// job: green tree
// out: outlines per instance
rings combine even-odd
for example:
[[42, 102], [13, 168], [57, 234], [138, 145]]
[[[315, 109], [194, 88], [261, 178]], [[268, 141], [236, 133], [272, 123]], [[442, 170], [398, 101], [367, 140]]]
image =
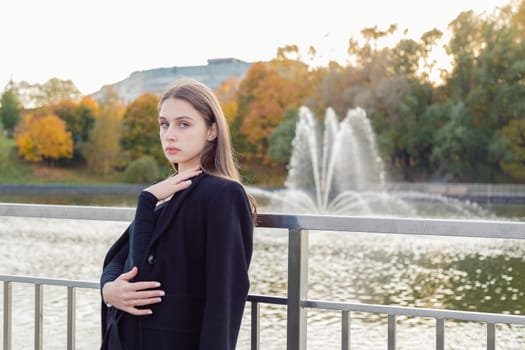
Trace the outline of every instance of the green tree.
[[151, 183], [159, 179], [159, 171], [158, 166], [154, 158], [150, 156], [145, 156], [131, 162], [126, 169], [124, 173], [124, 180], [129, 183], [135, 183], [146, 184]]
[[444, 174], [449, 174], [456, 180], [464, 181], [466, 180], [480, 178], [487, 173], [486, 169], [488, 156], [487, 147], [487, 140], [484, 134], [478, 129], [472, 127], [472, 116], [468, 111], [463, 101], [452, 105], [448, 105], [444, 108], [444, 112], [451, 117], [448, 121], [436, 134], [436, 144], [433, 150], [432, 157], [440, 166]]
[[11, 87], [8, 87], [3, 93], [0, 98], [0, 123], [2, 123], [4, 128], [7, 132], [8, 137], [13, 137], [14, 130], [21, 118], [22, 112], [22, 106], [18, 100], [15, 90]]
[[285, 164], [289, 162], [292, 151], [292, 142], [295, 136], [295, 130], [298, 119], [298, 108], [290, 108], [285, 114], [283, 120], [268, 137], [269, 147], [268, 151], [270, 158], [276, 162]]
[[[406, 85], [405, 89], [401, 89], [402, 95], [396, 97], [394, 86], [391, 91], [390, 96], [380, 100], [380, 105], [390, 106], [387, 110], [387, 118], [376, 120], [378, 132], [378, 142], [389, 157], [393, 168], [397, 168], [405, 179], [412, 180], [428, 176], [434, 169], [430, 156], [433, 150], [436, 132], [442, 123], [440, 114], [433, 113], [430, 104], [432, 100], [433, 89], [431, 85], [416, 79], [403, 80], [401, 76], [390, 80], [391, 84], [399, 87]], [[381, 120], [386, 124], [378, 125]]]
[[[525, 43], [520, 35], [519, 27], [512, 23], [513, 15], [507, 8], [496, 17], [483, 17], [475, 14], [471, 11], [462, 13], [451, 24], [453, 35], [447, 49], [454, 59], [454, 68], [447, 78], [445, 90], [450, 103], [464, 102], [465, 111], [471, 118], [468, 126], [478, 148], [476, 153], [471, 154], [472, 158], [464, 164], [463, 176], [470, 174], [469, 181], [495, 181], [501, 172], [502, 162], [502, 153], [500, 130], [511, 121], [522, 118], [525, 113], [525, 102], [523, 98], [525, 87], [522, 82], [525, 71]], [[511, 153], [514, 148], [510, 147], [506, 149]]]
[[504, 145], [508, 148], [508, 152], [505, 152], [506, 158], [501, 159], [501, 166], [504, 171], [513, 178], [520, 181], [525, 180], [525, 119], [515, 119], [502, 129], [502, 133]]
[[87, 96], [82, 98], [79, 102], [71, 100], [65, 99], [49, 107], [52, 112], [66, 122], [67, 130], [71, 132], [74, 145], [74, 151], [73, 160], [78, 162], [86, 159], [87, 155], [84, 150], [86, 146], [90, 141], [89, 139], [90, 133], [94, 126], [95, 122], [95, 115], [98, 107], [95, 101], [91, 97]]
[[0, 121], [0, 167], [4, 169], [5, 169], [6, 166], [9, 158], [9, 148], [7, 144], [6, 143], [2, 126], [2, 125]]
[[129, 104], [126, 109], [123, 116], [123, 127], [121, 141], [122, 150], [129, 152], [131, 161], [149, 155], [154, 157], [158, 164], [163, 164], [166, 162], [159, 139], [158, 111], [157, 107], [159, 99], [155, 94], [147, 93], [140, 96]]

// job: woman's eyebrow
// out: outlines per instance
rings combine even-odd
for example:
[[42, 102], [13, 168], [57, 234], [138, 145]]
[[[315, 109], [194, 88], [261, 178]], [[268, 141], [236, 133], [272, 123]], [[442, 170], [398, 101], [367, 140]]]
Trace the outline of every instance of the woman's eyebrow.
[[182, 115], [184, 116], [179, 116], [175, 118], [175, 120], [186, 119], [194, 119], [190, 116]]
[[[176, 120], [183, 119], [194, 119], [190, 116], [184, 115], [180, 116], [179, 116], [172, 118]], [[159, 120], [162, 119], [171, 119], [171, 118], [161, 115], [160, 114], [158, 118]]]

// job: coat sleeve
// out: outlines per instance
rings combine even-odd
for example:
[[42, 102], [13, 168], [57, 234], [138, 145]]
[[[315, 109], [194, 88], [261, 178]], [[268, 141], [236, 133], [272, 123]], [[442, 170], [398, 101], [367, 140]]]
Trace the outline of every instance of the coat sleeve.
[[129, 234], [129, 250], [127, 259], [124, 267], [124, 271], [128, 271], [132, 269], [133, 266], [139, 266], [145, 258], [145, 250], [152, 237], [155, 223], [155, 217], [154, 213], [155, 207], [158, 201], [154, 195], [146, 191], [142, 191], [139, 195], [138, 200], [133, 227]]
[[132, 223], [110, 248], [106, 254], [104, 259], [103, 266], [103, 270], [100, 279], [100, 289], [101, 291], [105, 283], [115, 280], [123, 272], [124, 264], [128, 255], [129, 243], [129, 233], [132, 229], [133, 224]]
[[129, 231], [132, 230], [132, 223], [119, 238], [110, 248], [106, 254], [103, 264], [103, 270], [100, 279], [101, 309], [101, 334], [104, 338], [107, 328], [107, 317], [108, 309], [102, 298], [102, 289], [105, 283], [114, 280], [122, 273], [125, 261], [127, 257], [129, 240]]
[[231, 350], [235, 349], [236, 344], [250, 283], [249, 282], [248, 270], [252, 254], [253, 228], [251, 209], [245, 192], [240, 184], [231, 182], [225, 185], [210, 195], [211, 199], [207, 214], [208, 214], [206, 245], [206, 253], [205, 302], [199, 346], [199, 350]]

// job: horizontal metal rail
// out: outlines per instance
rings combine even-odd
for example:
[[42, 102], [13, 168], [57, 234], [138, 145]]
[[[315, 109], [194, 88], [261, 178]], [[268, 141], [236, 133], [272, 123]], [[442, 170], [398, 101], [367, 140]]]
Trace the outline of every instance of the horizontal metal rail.
[[[335, 231], [381, 233], [419, 235], [450, 236], [513, 239], [525, 239], [525, 223], [520, 222], [485, 220], [458, 220], [380, 217], [339, 216], [317, 215], [291, 215], [272, 213], [263, 213], [258, 215], [257, 227], [308, 230]], [[135, 209], [122, 207], [75, 206], [59, 205], [26, 204], [0, 203], [0, 216], [32, 217], [108, 221], [131, 221], [134, 217]]]
[[386, 314], [393, 314], [398, 315], [424, 317], [440, 319], [451, 319], [465, 321], [514, 324], [519, 325], [525, 325], [525, 316], [464, 311], [421, 308], [380, 305], [372, 304], [340, 303], [327, 301], [311, 300], [306, 300], [302, 302], [302, 306], [306, 308], [310, 308], [330, 310], [363, 312], [367, 313]]
[[[364, 217], [305, 215], [293, 215], [265, 213], [258, 215], [257, 227], [287, 229], [289, 233], [288, 248], [288, 297], [249, 295], [248, 300], [251, 305], [251, 349], [260, 349], [260, 304], [287, 305], [287, 350], [306, 350], [306, 313], [308, 309], [336, 310], [341, 312], [342, 350], [350, 350], [350, 325], [352, 312], [361, 312], [387, 315], [388, 325], [388, 349], [395, 349], [396, 325], [396, 316], [409, 316], [435, 318], [436, 322], [436, 349], [443, 350], [445, 345], [445, 334], [444, 321], [448, 319], [487, 323], [487, 350], [495, 350], [496, 330], [495, 325], [499, 323], [506, 324], [525, 325], [525, 316], [483, 313], [467, 311], [427, 309], [396, 306], [344, 303], [325, 301], [307, 300], [308, 280], [308, 230], [356, 232], [389, 234], [475, 237], [503, 239], [525, 239], [525, 223], [518, 222], [486, 220], [453, 220], [381, 217]], [[35, 277], [0, 275], [0, 281], [4, 281], [4, 350], [11, 350], [11, 317], [12, 283], [30, 283], [35, 285], [35, 349], [41, 349], [42, 323], [43, 285], [65, 286], [68, 290], [68, 349], [74, 349], [75, 345], [75, 288], [99, 289], [98, 282], [66, 280]], [[30, 217], [85, 220], [130, 221], [134, 216], [135, 208], [0, 203], [0, 216]]]
[[79, 288], [92, 289], [99, 289], [99, 282], [75, 280], [63, 279], [48, 278], [28, 276], [12, 275], [0, 275], [0, 281], [7, 281], [17, 283], [37, 284], [42, 285], [58, 286]]

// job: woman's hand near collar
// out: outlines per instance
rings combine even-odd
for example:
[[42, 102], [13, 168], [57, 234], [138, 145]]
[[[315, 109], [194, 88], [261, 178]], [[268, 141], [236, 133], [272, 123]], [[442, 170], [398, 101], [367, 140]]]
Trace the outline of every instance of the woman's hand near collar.
[[190, 179], [202, 173], [201, 167], [197, 167], [192, 169], [186, 170], [173, 176], [171, 176], [157, 183], [150, 186], [143, 190], [153, 194], [159, 201], [164, 200], [172, 196], [177, 192], [187, 188], [192, 184]]
[[129, 272], [121, 274], [118, 278], [111, 282], [104, 284], [102, 291], [102, 296], [105, 303], [110, 307], [115, 307], [130, 314], [137, 316], [151, 315], [153, 310], [145, 308], [136, 308], [161, 302], [161, 297], [165, 295], [165, 291], [158, 289], [154, 289], [160, 287], [160, 283], [155, 281], [134, 282], [130, 282], [138, 273], [137, 267], [133, 267]]

